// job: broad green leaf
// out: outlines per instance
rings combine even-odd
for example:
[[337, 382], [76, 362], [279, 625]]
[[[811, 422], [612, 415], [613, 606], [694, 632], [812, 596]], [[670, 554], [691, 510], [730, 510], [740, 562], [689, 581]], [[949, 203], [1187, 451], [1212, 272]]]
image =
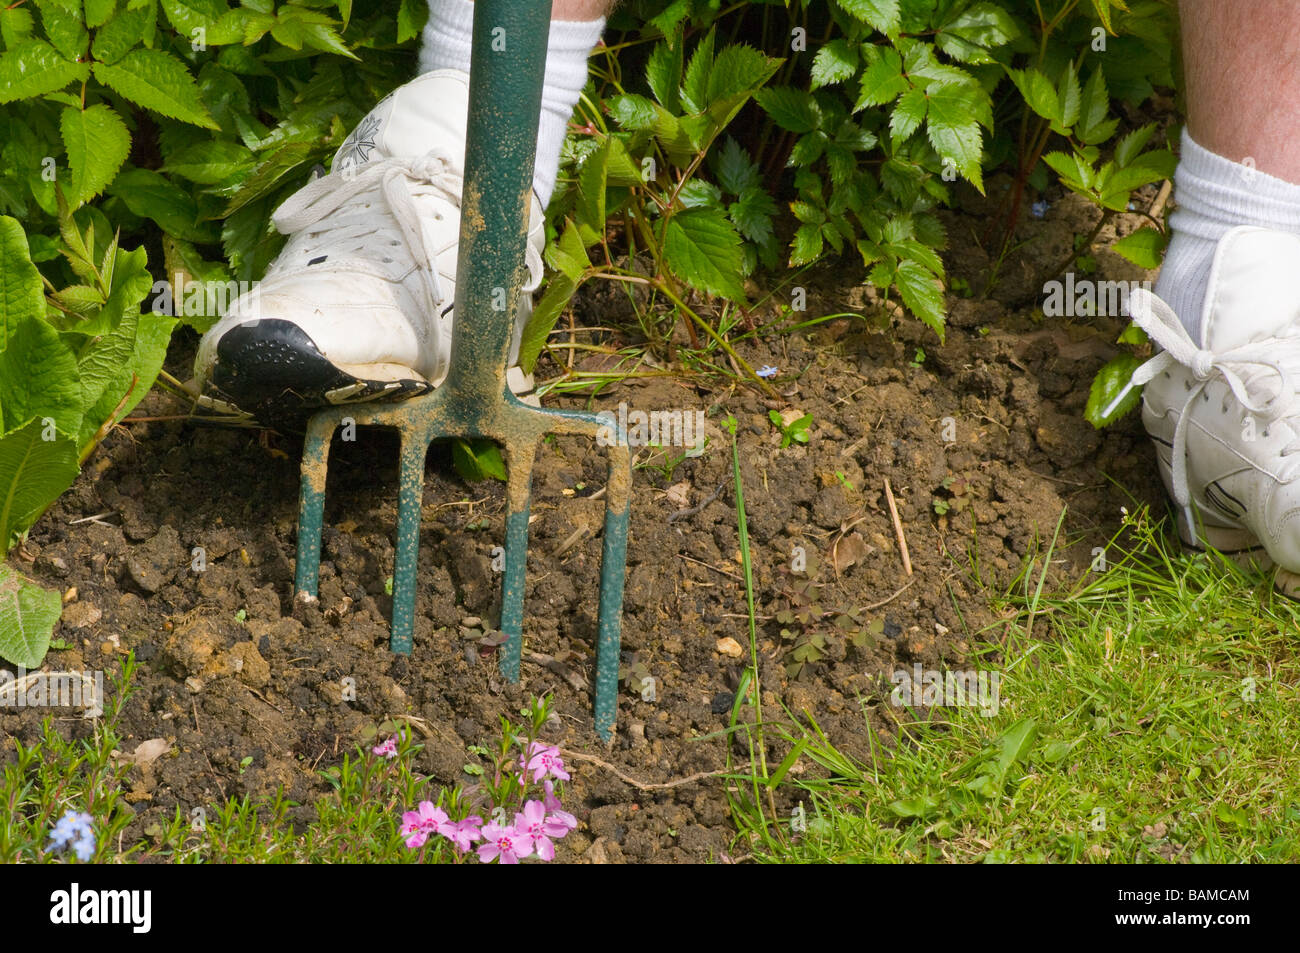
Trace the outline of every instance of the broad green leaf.
[[527, 373], [531, 373], [548, 338], [578, 286], [576, 280], [567, 273], [561, 272], [550, 279], [540, 301], [536, 305], [523, 330], [519, 351], [519, 366]]
[[[941, 28], [941, 33], [936, 39], [937, 44], [952, 56], [957, 54], [944, 45], [945, 37], [952, 37], [981, 51], [985, 51], [1007, 44], [1017, 37], [1020, 31], [1014, 20], [1001, 5], [991, 2], [978, 2], [967, 8]], [[974, 63], [982, 60], [965, 56], [961, 58]], [[965, 46], [958, 46], [962, 52], [969, 52]], [[983, 61], [992, 61], [985, 53]]]
[[25, 321], [41, 319], [45, 311], [42, 280], [38, 271], [31, 261], [26, 236], [22, 227], [15, 218], [0, 215], [0, 354], [6, 349], [11, 331]]
[[1037, 722], [1031, 718], [1025, 718], [1012, 725], [998, 740], [999, 753], [997, 757], [997, 768], [999, 779], [1005, 778], [1006, 774], [1015, 764], [1026, 760], [1037, 736]]
[[1109, 139], [1109, 134], [1097, 136], [1106, 124], [1109, 112], [1109, 96], [1105, 81], [1103, 70], [1099, 65], [1093, 72], [1082, 91], [1076, 132], [1082, 141], [1089, 144]]
[[187, 39], [192, 39], [196, 28], [210, 29], [220, 17], [229, 12], [230, 8], [224, 0], [160, 0], [167, 18], [178, 34]]
[[[0, 657], [9, 663], [29, 669], [39, 668], [46, 655], [54, 628], [61, 614], [62, 599], [59, 591], [45, 589], [26, 579], [3, 563], [0, 563]], [[0, 542], [0, 558], [4, 555], [8, 540]]]
[[218, 128], [201, 99], [197, 85], [183, 63], [171, 54], [159, 50], [137, 49], [127, 53], [117, 64], [97, 63], [93, 67], [96, 78], [130, 101], [168, 117], [206, 128]]
[[453, 463], [462, 477], [469, 482], [478, 482], [489, 479], [505, 481], [507, 477], [505, 466], [498, 447], [493, 441], [479, 439], [465, 440], [459, 439], [452, 440], [452, 449]]
[[1161, 261], [1161, 254], [1167, 242], [1168, 237], [1149, 225], [1132, 233], [1111, 246], [1114, 251], [1140, 267], [1148, 270], [1158, 268]]
[[84, 81], [90, 74], [90, 65], [65, 59], [50, 43], [37, 39], [29, 39], [21, 42], [0, 55], [0, 103], [33, 98], [62, 89], [73, 81]]
[[1027, 104], [1033, 112], [1053, 123], [1060, 124], [1062, 111], [1060, 100], [1056, 90], [1046, 76], [1034, 67], [1026, 70], [1009, 70], [1008, 73]]
[[713, 63], [714, 33], [711, 29], [697, 46], [687, 66], [682, 85], [681, 95], [683, 107], [691, 113], [702, 113], [708, 106], [708, 98], [707, 94], [709, 78]]
[[604, 235], [606, 222], [607, 175], [609, 154], [608, 139], [598, 149], [587, 157], [578, 175], [578, 187], [576, 201], [576, 223], [588, 236], [589, 243], [599, 240]]
[[774, 238], [772, 220], [778, 210], [776, 204], [763, 188], [756, 186], [744, 190], [736, 201], [728, 205], [728, 213], [742, 235], [747, 239], [761, 245], [768, 243]]
[[791, 244], [790, 267], [799, 267], [816, 260], [822, 253], [824, 241], [821, 234], [821, 230], [816, 224], [807, 223], [802, 225], [797, 229]]
[[[1093, 7], [1107, 33], [1114, 35], [1114, 31], [1110, 14], [1111, 0], [1092, 0]], [[1113, 4], [1121, 9], [1125, 8], [1123, 2], [1117, 2]]]
[[6, 7], [0, 9], [0, 36], [6, 48], [11, 48], [18, 45], [24, 40], [29, 38], [34, 28], [34, 18], [30, 10], [25, 7]]
[[1134, 130], [1121, 138], [1115, 149], [1114, 160], [1117, 166], [1122, 168], [1130, 165], [1139, 154], [1151, 137], [1155, 130], [1155, 124], [1151, 123]]
[[854, 108], [855, 113], [866, 107], [882, 105], [892, 101], [911, 87], [903, 73], [902, 58], [896, 50], [883, 46], [869, 45], [863, 50], [866, 62], [862, 75], [859, 96]]
[[719, 184], [730, 194], [739, 195], [747, 189], [760, 184], [760, 173], [758, 167], [735, 139], [727, 135], [720, 150], [715, 150], [715, 169]]
[[130, 136], [122, 119], [107, 105], [97, 104], [87, 107], [84, 111], [74, 108], [65, 108], [61, 117], [60, 128], [68, 159], [69, 176], [65, 194], [74, 209], [98, 195], [109, 185], [127, 157], [130, 145]]
[[1063, 73], [1058, 90], [1058, 95], [1061, 106], [1061, 118], [1057, 130], [1062, 134], [1067, 134], [1077, 121], [1080, 114], [1081, 104], [1081, 95], [1079, 86], [1077, 70], [1072, 63], [1068, 63]]
[[96, 31], [92, 48], [94, 57], [97, 61], [108, 64], [114, 64], [143, 41], [155, 15], [152, 7], [121, 10], [101, 28]]
[[109, 20], [115, 9], [117, 0], [85, 0], [84, 5], [86, 26], [93, 29], [102, 26]]
[[110, 194], [118, 198], [136, 215], [153, 220], [170, 235], [193, 241], [210, 242], [213, 238], [210, 227], [198, 223], [198, 209], [193, 197], [177, 185], [155, 171], [140, 169], [129, 169], [119, 174], [109, 189]]
[[277, 186], [286, 176], [306, 163], [316, 154], [316, 146], [310, 142], [290, 142], [276, 149], [243, 183], [228, 204], [223, 214], [226, 218], [256, 199], [261, 198]]
[[79, 4], [69, 10], [55, 0], [37, 0], [36, 6], [40, 12], [44, 31], [51, 44], [67, 59], [74, 61], [84, 56], [88, 48], [88, 33], [82, 21], [82, 11]]
[[788, 87], [766, 87], [755, 92], [754, 98], [779, 126], [789, 131], [797, 133], [806, 133], [818, 127], [821, 119], [820, 111], [811, 94], [806, 91]]
[[554, 268], [569, 277], [575, 284], [581, 281], [584, 274], [592, 265], [577, 228], [572, 220], [566, 220], [564, 228], [558, 240], [550, 245], [546, 251], [547, 262]]
[[892, 35], [898, 30], [900, 18], [899, 0], [838, 0], [839, 5], [848, 13], [883, 33]]
[[35, 418], [44, 422], [53, 421], [59, 432], [69, 435], [76, 433], [81, 422], [82, 404], [75, 357], [59, 333], [42, 318], [29, 318], [10, 328], [5, 348], [0, 353], [0, 432], [8, 432]]
[[1124, 352], [1112, 359], [1098, 371], [1092, 382], [1083, 416], [1097, 429], [1117, 421], [1136, 407], [1140, 399], [1140, 388], [1132, 388], [1116, 408], [1108, 415], [1102, 416], [1104, 412], [1128, 384], [1141, 361], [1132, 353]]
[[203, 185], [215, 185], [246, 174], [252, 169], [255, 160], [250, 150], [238, 143], [222, 139], [194, 142], [169, 158], [163, 170]]
[[982, 144], [980, 127], [974, 117], [973, 92], [965, 87], [939, 86], [930, 91], [927, 115], [927, 137], [942, 159], [951, 160], [958, 171], [983, 194], [982, 172], [980, 163]]
[[738, 97], [742, 103], [748, 99], [748, 94], [765, 84], [779, 66], [781, 61], [767, 56], [745, 44], [731, 44], [719, 51], [709, 74], [705, 96], [710, 110], [721, 126], [726, 124], [730, 117], [718, 113], [728, 111], [727, 102]]
[[115, 424], [132, 411], [147, 394], [157, 377], [166, 355], [167, 346], [177, 321], [172, 317], [145, 312], [136, 319], [135, 342], [129, 362], [122, 366], [105, 387], [99, 399], [86, 412], [77, 442], [79, 459], [84, 460], [94, 448], [94, 439], [99, 430], [111, 421]]
[[429, 7], [426, 0], [402, 0], [397, 17], [397, 43], [403, 43], [418, 36], [423, 29], [427, 21], [429, 13]]
[[660, 43], [656, 45], [649, 58], [646, 69], [647, 81], [655, 97], [662, 106], [674, 115], [680, 111], [680, 87], [683, 62], [682, 44], [679, 42], [674, 46], [667, 43]]
[[847, 39], [839, 38], [822, 45], [815, 56], [811, 71], [811, 84], [814, 89], [842, 82], [853, 77], [858, 69], [858, 48]]
[[943, 290], [939, 282], [929, 270], [916, 261], [904, 260], [899, 263], [894, 279], [895, 284], [906, 307], [934, 331], [943, 341], [945, 316]]
[[652, 128], [657, 120], [657, 110], [654, 103], [647, 98], [634, 94], [624, 94], [610, 97], [605, 101], [610, 114], [621, 128], [636, 131]]
[[744, 291], [739, 279], [742, 263], [739, 237], [724, 213], [716, 209], [695, 209], [677, 213], [667, 222], [663, 250], [663, 261], [676, 277], [695, 288], [737, 302], [745, 301]]

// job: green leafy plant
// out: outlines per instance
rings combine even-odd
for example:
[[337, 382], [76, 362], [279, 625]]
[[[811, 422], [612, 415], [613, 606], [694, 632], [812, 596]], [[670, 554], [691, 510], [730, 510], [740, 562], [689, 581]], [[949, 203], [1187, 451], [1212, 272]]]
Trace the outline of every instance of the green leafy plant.
[[780, 447], [784, 449], [793, 443], [807, 444], [810, 438], [809, 431], [813, 423], [813, 416], [809, 414], [804, 414], [787, 421], [780, 411], [771, 410], [768, 415], [771, 422], [781, 434], [781, 442]]

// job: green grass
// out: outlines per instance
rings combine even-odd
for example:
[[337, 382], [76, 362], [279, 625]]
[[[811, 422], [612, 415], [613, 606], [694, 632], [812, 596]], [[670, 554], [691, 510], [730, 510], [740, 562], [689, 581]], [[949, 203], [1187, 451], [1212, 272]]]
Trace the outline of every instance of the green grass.
[[762, 861], [1205, 862], [1293, 861], [1300, 857], [1300, 709], [1298, 702], [1300, 608], [1214, 554], [1183, 555], [1143, 510], [1126, 519], [1124, 542], [1112, 541], [1107, 571], [1089, 574], [1067, 592], [1044, 593], [1043, 558], [1030, 561], [1014, 590], [999, 601], [1005, 619], [983, 635], [984, 659], [968, 666], [1001, 673], [999, 711], [986, 718], [977, 707], [931, 707], [928, 714], [891, 704], [889, 688], [876, 700], [897, 723], [896, 744], [885, 746], [863, 719], [873, 763], [857, 764], [834, 749], [807, 715], [767, 732], [783, 731], [806, 775], [785, 774], [782, 793], [803, 801], [803, 816], [770, 826], [737, 800], [739, 827], [755, 858]]

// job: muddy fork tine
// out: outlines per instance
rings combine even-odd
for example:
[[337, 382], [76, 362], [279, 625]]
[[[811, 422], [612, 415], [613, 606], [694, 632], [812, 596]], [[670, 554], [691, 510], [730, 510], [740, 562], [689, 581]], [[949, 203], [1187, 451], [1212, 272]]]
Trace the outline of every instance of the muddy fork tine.
[[319, 564], [329, 446], [336, 425], [324, 415], [315, 415], [309, 421], [304, 444], [300, 480], [300, 497], [295, 574], [295, 598], [306, 597], [313, 601], [317, 596], [319, 577]]
[[389, 650], [399, 654], [410, 654], [412, 646], [418, 572], [418, 557], [425, 460], [428, 444], [420, 437], [407, 432], [402, 434], [399, 479], [399, 497], [395, 561], [393, 579], [393, 603]]
[[535, 441], [526, 440], [507, 444], [506, 451], [508, 509], [506, 523], [505, 557], [500, 628], [507, 640], [501, 647], [500, 670], [503, 676], [512, 681], [519, 680], [522, 648], [523, 603], [526, 586], [526, 562], [532, 471], [535, 458]]
[[611, 739], [617, 716], [617, 692], [627, 545], [630, 512], [631, 456], [628, 446], [621, 444], [611, 447], [606, 494], [606, 510], [603, 535], [598, 620], [598, 637], [595, 679], [596, 685], [594, 702], [595, 728], [601, 740], [607, 742]]

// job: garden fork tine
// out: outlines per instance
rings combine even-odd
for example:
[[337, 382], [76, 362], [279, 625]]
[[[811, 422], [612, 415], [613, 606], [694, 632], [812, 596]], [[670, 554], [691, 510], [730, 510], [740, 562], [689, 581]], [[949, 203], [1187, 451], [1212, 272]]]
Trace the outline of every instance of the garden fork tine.
[[530, 407], [510, 393], [506, 380], [513, 321], [524, 275], [528, 217], [551, 0], [476, 0], [465, 171], [462, 198], [459, 269], [449, 374], [434, 392], [397, 404], [375, 404], [323, 409], [311, 419], [304, 448], [295, 585], [299, 599], [315, 600], [318, 586], [320, 545], [329, 439], [338, 426], [376, 425], [396, 428], [401, 436], [400, 486], [390, 649], [401, 654], [411, 652], [418, 572], [418, 542], [425, 456], [429, 443], [442, 437], [487, 438], [501, 445], [507, 469], [506, 545], [500, 629], [506, 637], [498, 660], [502, 674], [514, 682], [520, 673], [531, 479], [537, 444], [548, 433], [594, 436], [610, 450], [601, 568], [594, 708], [596, 729], [602, 740], [610, 741], [616, 719], [618, 668], [631, 487], [631, 456], [624, 434], [610, 418], [595, 414]]

